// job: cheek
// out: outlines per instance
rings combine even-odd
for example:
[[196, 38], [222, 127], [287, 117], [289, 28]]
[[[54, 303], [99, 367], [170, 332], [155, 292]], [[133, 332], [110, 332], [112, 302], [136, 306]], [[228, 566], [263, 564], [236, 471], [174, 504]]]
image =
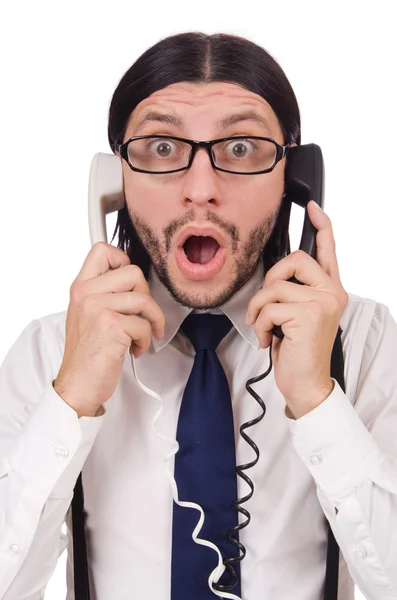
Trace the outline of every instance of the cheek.
[[131, 214], [136, 214], [147, 222], [154, 231], [160, 231], [165, 222], [172, 217], [170, 207], [172, 206], [171, 199], [175, 197], [175, 192], [172, 196], [168, 191], [167, 187], [159, 180], [152, 180], [144, 174], [134, 173], [131, 176], [124, 177], [124, 186], [126, 201]]
[[231, 208], [230, 218], [243, 230], [250, 230], [254, 226], [276, 211], [281, 201], [284, 190], [284, 179], [283, 172], [280, 173], [266, 174], [250, 177], [250, 181], [239, 181], [231, 188], [231, 192], [228, 203]]

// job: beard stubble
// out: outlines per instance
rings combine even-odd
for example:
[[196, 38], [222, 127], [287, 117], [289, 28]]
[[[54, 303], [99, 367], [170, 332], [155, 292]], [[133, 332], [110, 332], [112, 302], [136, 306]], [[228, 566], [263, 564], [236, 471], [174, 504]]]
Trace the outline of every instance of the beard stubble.
[[266, 218], [249, 232], [246, 243], [245, 241], [239, 249], [240, 235], [238, 227], [234, 224], [228, 222], [210, 211], [207, 212], [206, 221], [214, 223], [226, 232], [231, 240], [231, 252], [234, 257], [234, 266], [230, 281], [221, 292], [204, 293], [195, 293], [182, 290], [176, 286], [171, 277], [167, 263], [167, 258], [172, 246], [172, 239], [176, 232], [189, 223], [195, 221], [195, 209], [188, 210], [182, 217], [173, 220], [163, 227], [164, 242], [162, 243], [146, 220], [129, 210], [130, 217], [140, 240], [148, 253], [154, 269], [159, 279], [178, 303], [193, 309], [213, 309], [225, 304], [249, 279], [257, 266], [260, 255], [273, 230], [280, 208]]

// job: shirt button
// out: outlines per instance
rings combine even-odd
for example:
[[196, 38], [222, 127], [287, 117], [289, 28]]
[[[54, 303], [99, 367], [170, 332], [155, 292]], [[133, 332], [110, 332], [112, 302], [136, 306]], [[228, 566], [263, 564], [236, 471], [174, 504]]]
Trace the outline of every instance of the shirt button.
[[356, 555], [360, 558], [363, 559], [367, 557], [367, 552], [363, 549], [359, 549], [356, 551]]
[[69, 455], [69, 452], [67, 448], [66, 448], [55, 446], [54, 449], [54, 453], [57, 457], [58, 456], [65, 458]]
[[21, 554], [20, 553], [21, 551], [18, 545], [16, 544], [12, 544], [9, 548], [10, 552], [15, 555]]
[[322, 461], [322, 456], [320, 455], [314, 455], [310, 457], [310, 462], [314, 465], [319, 465]]

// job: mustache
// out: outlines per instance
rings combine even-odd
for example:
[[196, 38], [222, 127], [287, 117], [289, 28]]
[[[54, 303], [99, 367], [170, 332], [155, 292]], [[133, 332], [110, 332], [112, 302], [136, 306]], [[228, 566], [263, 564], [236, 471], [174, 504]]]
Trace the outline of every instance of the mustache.
[[[189, 223], [196, 221], [196, 210], [191, 209], [181, 217], [173, 220], [165, 226], [162, 229], [164, 235], [166, 251], [169, 252], [174, 235], [183, 227]], [[230, 236], [232, 243], [232, 251], [233, 253], [237, 251], [239, 240], [240, 242], [240, 235], [238, 227], [234, 224], [229, 222], [210, 211], [207, 211], [206, 216], [206, 221], [213, 223], [228, 234]]]

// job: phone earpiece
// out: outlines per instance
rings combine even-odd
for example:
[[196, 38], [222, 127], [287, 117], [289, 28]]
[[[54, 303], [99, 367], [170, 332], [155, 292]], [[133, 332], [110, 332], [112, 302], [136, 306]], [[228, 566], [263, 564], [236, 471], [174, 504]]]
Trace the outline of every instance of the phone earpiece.
[[91, 163], [89, 179], [88, 201], [89, 227], [92, 246], [96, 241], [102, 241], [107, 242], [106, 221], [106, 215], [124, 208], [125, 202], [123, 180], [122, 165], [120, 157], [112, 154], [100, 153], [96, 153], [93, 158]]
[[[321, 148], [315, 144], [307, 144], [290, 148], [287, 158], [285, 172], [285, 194], [288, 198], [288, 201], [293, 202], [305, 208], [305, 212], [303, 228], [299, 249], [303, 250], [315, 259], [316, 257], [316, 238], [317, 230], [311, 222], [307, 209], [307, 205], [310, 200], [317, 202], [322, 209], [324, 205], [324, 163]], [[279, 339], [283, 339], [284, 335], [280, 326], [274, 326], [272, 333]], [[288, 281], [302, 285], [294, 276]]]

